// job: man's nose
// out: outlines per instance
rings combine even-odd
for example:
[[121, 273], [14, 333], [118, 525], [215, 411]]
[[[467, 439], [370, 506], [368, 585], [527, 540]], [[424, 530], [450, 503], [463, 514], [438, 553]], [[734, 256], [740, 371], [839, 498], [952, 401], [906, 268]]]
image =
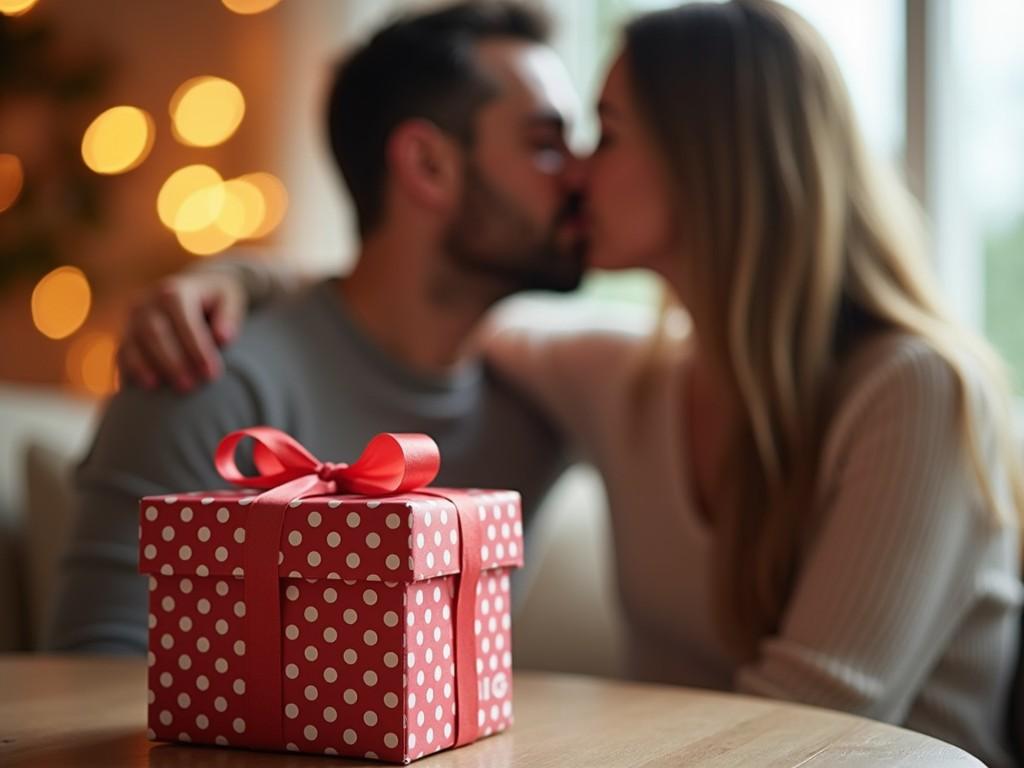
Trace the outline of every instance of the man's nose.
[[567, 190], [576, 191], [582, 189], [585, 183], [587, 164], [585, 159], [576, 153], [568, 152], [566, 156], [562, 177], [563, 184]]

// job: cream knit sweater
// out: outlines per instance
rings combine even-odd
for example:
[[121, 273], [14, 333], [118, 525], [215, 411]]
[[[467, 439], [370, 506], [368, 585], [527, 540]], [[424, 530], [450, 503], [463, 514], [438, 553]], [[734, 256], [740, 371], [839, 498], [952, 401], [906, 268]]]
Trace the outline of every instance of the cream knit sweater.
[[[625, 330], [601, 320], [572, 318], [558, 310], [524, 324], [505, 315], [486, 344], [493, 363], [548, 408], [604, 477], [611, 513], [618, 587], [628, 626], [629, 666], [638, 679], [750, 693], [832, 708], [908, 727], [961, 746], [994, 767], [1010, 764], [1003, 728], [1008, 687], [1014, 663], [1021, 598], [1016, 527], [992, 525], [958, 449], [955, 379], [944, 361], [921, 341], [895, 334], [874, 339], [856, 353], [842, 372], [839, 405], [827, 431], [818, 484], [820, 526], [799, 565], [797, 584], [778, 635], [763, 640], [755, 663], [741, 664], [728, 655], [712, 621], [712, 535], [694, 509], [690, 459], [682, 435], [684, 375], [690, 358], [685, 334], [676, 339], [678, 352], [656, 365], [646, 399], [637, 406], [631, 388], [642, 356], [648, 355], [648, 326]], [[999, 493], [1008, 493], [1006, 480], [993, 468]]]

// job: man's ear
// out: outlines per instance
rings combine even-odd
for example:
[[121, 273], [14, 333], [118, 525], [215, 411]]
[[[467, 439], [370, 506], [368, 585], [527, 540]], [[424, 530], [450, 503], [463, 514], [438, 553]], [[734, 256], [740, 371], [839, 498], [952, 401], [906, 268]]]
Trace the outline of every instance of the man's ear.
[[408, 120], [394, 129], [388, 143], [389, 170], [395, 190], [422, 206], [441, 213], [446, 213], [457, 206], [461, 194], [463, 151], [455, 140], [428, 120]]

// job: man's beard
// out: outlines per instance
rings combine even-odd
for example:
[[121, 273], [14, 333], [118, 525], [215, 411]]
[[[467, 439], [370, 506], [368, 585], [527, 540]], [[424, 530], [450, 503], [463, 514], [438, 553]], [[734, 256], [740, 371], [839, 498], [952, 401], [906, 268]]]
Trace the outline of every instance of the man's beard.
[[526, 290], [571, 291], [579, 286], [584, 271], [586, 244], [582, 237], [575, 237], [570, 241], [558, 242], [557, 233], [564, 223], [579, 214], [582, 198], [577, 194], [571, 195], [546, 232], [541, 231], [515, 203], [496, 189], [471, 165], [466, 172], [463, 205], [446, 238], [447, 249], [455, 265], [465, 271], [493, 279], [500, 293], [504, 295]]

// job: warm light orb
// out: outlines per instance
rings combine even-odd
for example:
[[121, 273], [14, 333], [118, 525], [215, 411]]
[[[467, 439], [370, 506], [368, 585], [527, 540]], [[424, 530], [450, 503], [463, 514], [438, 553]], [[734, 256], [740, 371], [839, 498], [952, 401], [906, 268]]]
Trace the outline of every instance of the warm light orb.
[[240, 181], [248, 182], [257, 188], [262, 195], [265, 206], [265, 212], [262, 220], [258, 227], [249, 235], [249, 239], [258, 239], [266, 236], [276, 229], [281, 222], [286, 212], [288, 205], [288, 196], [286, 188], [280, 180], [271, 174], [263, 172], [258, 172], [239, 177]]
[[247, 15], [257, 14], [270, 9], [278, 4], [281, 0], [222, 0], [223, 5], [230, 10], [238, 14]]
[[52, 339], [63, 339], [79, 329], [88, 316], [91, 304], [91, 291], [88, 281], [82, 271], [76, 268], [66, 266], [55, 269], [43, 277], [34, 288], [31, 298], [31, 311], [35, 326], [43, 334]]
[[157, 198], [157, 210], [161, 222], [170, 229], [178, 231], [194, 232], [209, 226], [216, 221], [221, 212], [225, 195], [223, 181], [219, 173], [208, 165], [197, 164], [184, 167], [173, 173], [163, 184]]
[[97, 396], [107, 396], [115, 391], [117, 382], [116, 363], [117, 342], [115, 336], [106, 332], [93, 332], [75, 340], [68, 352], [65, 363], [69, 380], [77, 387]]
[[16, 202], [22, 190], [24, 182], [24, 172], [21, 162], [17, 156], [10, 154], [0, 154], [0, 212], [7, 210]]
[[176, 235], [179, 243], [186, 251], [201, 256], [208, 256], [225, 251], [238, 241], [216, 224], [194, 232], [177, 231]]
[[172, 98], [170, 106], [174, 135], [181, 142], [189, 146], [210, 147], [223, 143], [236, 131], [245, 114], [245, 101], [241, 90], [230, 81], [217, 77], [203, 76], [188, 80], [177, 89]]
[[83, 160], [89, 168], [98, 173], [107, 175], [123, 173], [132, 170], [142, 163], [151, 151], [155, 135], [154, 119], [146, 112], [133, 106], [117, 106], [105, 111], [92, 122], [85, 132], [81, 148]]
[[39, 0], [0, 0], [0, 14], [11, 16], [19, 16], [29, 11]]
[[262, 225], [266, 215], [267, 207], [261, 190], [254, 184], [243, 179], [233, 179], [226, 182], [224, 186], [226, 195], [223, 208], [217, 222], [221, 230], [239, 240], [251, 238], [258, 228]]

